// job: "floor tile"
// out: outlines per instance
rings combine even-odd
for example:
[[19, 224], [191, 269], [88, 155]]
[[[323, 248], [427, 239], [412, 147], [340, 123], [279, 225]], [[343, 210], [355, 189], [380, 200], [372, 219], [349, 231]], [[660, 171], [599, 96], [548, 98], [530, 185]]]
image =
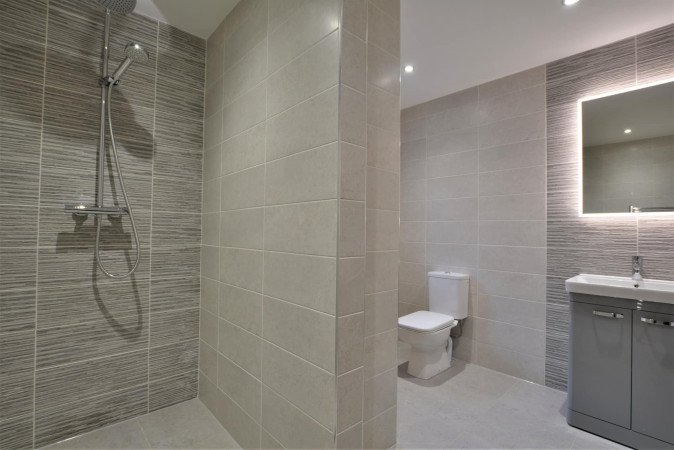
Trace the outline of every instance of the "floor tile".
[[560, 449], [623, 448], [617, 444], [574, 428], [567, 425], [565, 417], [566, 405], [566, 393], [522, 380], [477, 365], [454, 360], [451, 368], [429, 380], [416, 379], [406, 374], [406, 364], [399, 366], [398, 391], [398, 448], [406, 449], [421, 448], [513, 448]]
[[216, 419], [198, 399], [194, 399], [166, 408], [162, 409], [141, 417], [138, 420], [143, 431], [152, 448], [173, 449], [214, 449], [239, 448], [238, 444]]
[[48, 449], [57, 449], [61, 450], [80, 449], [149, 449], [150, 445], [145, 438], [143, 432], [138, 423], [137, 419], [132, 419], [123, 422], [53, 444], [43, 448]]

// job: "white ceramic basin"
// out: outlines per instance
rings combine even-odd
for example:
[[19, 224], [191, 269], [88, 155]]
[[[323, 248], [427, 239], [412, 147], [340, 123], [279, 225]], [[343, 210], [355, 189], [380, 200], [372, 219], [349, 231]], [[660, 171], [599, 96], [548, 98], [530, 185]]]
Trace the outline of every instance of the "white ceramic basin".
[[652, 302], [674, 304], [674, 282], [670, 281], [647, 279], [640, 281], [638, 287], [635, 287], [635, 281], [630, 277], [621, 277], [585, 274], [581, 274], [566, 280], [565, 285], [568, 292], [594, 295], [638, 300]]

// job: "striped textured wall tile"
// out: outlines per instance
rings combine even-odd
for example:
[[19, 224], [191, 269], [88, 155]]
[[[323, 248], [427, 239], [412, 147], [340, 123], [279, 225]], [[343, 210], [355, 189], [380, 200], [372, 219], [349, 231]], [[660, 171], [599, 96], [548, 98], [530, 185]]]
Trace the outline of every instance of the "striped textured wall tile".
[[36, 355], [36, 368], [39, 369], [61, 364], [66, 364], [119, 353], [140, 350], [147, 347], [148, 337], [148, 315], [138, 315], [119, 319], [111, 317], [107, 320], [99, 321], [67, 326], [62, 326], [37, 330]]
[[37, 410], [35, 420], [35, 446], [39, 447], [72, 436], [84, 433], [91, 430], [148, 412], [148, 390], [146, 385], [140, 386], [95, 397], [62, 404], [53, 408]]
[[151, 348], [149, 357], [150, 379], [151, 382], [165, 378], [169, 376], [179, 375], [193, 370], [197, 365], [199, 354], [199, 339], [189, 340]]
[[160, 380], [150, 382], [150, 389], [149, 410], [152, 411], [196, 397], [198, 393], [198, 371], [194, 370], [183, 374], [171, 376]]
[[199, 245], [201, 242], [201, 214], [195, 214], [183, 213], [175, 211], [165, 212], [154, 211], [152, 218], [152, 246], [182, 246]]
[[33, 331], [21, 331], [23, 332], [5, 333], [0, 334], [0, 360], [2, 364], [0, 368], [0, 406], [0, 421], [13, 417], [23, 415], [31, 412], [33, 407], [33, 366], [35, 342]]
[[134, 317], [148, 313], [149, 279], [138, 279], [136, 280], [121, 280], [109, 281], [102, 285], [86, 284], [81, 284], [74, 287], [70, 285], [66, 286], [59, 283], [54, 283], [47, 285], [41, 285], [38, 294], [38, 302], [37, 325], [39, 329], [68, 325], [73, 325], [88, 322], [104, 320], [108, 317], [116, 319]]
[[47, 10], [47, 0], [38, 0], [27, 2], [24, 0], [4, 0], [2, 14], [2, 32], [12, 36], [33, 41], [39, 43], [44, 43], [46, 32]]
[[548, 108], [570, 103], [575, 103], [578, 99], [588, 95], [593, 95], [634, 85], [636, 64], [635, 57], [635, 49], [636, 41], [633, 37], [553, 62], [548, 64], [546, 70], [547, 96], [547, 104]]
[[37, 410], [57, 407], [63, 404], [138, 386], [148, 382], [148, 349], [71, 364], [42, 369], [36, 372], [35, 401]]
[[28, 290], [14, 290], [0, 291], [0, 333], [29, 330], [35, 328], [35, 315], [36, 293], [33, 288]]
[[39, 169], [40, 161], [41, 127], [39, 123], [28, 121], [14, 121], [10, 118], [5, 118], [1, 108], [0, 111], [0, 158], [3, 162], [0, 166], [0, 203], [10, 205], [37, 205], [38, 201]]
[[198, 338], [199, 336], [199, 308], [193, 308], [186, 310], [179, 310], [163, 312], [158, 312], [153, 314], [150, 326], [150, 346], [155, 347]]
[[166, 279], [152, 277], [150, 281], [151, 288], [150, 301], [150, 307], [152, 312], [157, 312], [175, 309], [181, 309], [199, 307], [200, 299], [200, 279], [197, 275], [193, 277], [185, 277]]
[[639, 83], [646, 83], [671, 78], [674, 73], [674, 24], [669, 25], [637, 36], [637, 79]]
[[25, 122], [30, 124], [39, 125], [42, 119], [42, 86], [24, 80], [0, 76], [0, 91], [4, 94], [0, 98], [0, 116], [4, 119], [20, 122]]
[[26, 247], [22, 248], [4, 248], [0, 247], [0, 290], [17, 289], [31, 289], [36, 287], [36, 279], [35, 274], [37, 261], [35, 248]]
[[0, 418], [0, 448], [11, 450], [16, 450], [30, 448], [33, 442], [33, 416], [33, 414], [10, 418], [6, 420]]
[[190, 145], [184, 145], [180, 147], [172, 146], [157, 145], [155, 149], [154, 164], [153, 168], [155, 176], [182, 180], [191, 182], [200, 181], [203, 161], [202, 154], [198, 150], [201, 146], [200, 142], [196, 142]]
[[644, 276], [649, 278], [664, 279], [674, 279], [674, 233], [674, 227], [671, 219], [641, 219], [640, 217], [638, 227], [638, 253], [644, 257]]
[[33, 42], [21, 39], [15, 39], [11, 35], [0, 33], [0, 72], [3, 76], [21, 79], [25, 81], [41, 84], [44, 79], [44, 67], [45, 49], [44, 42], [40, 43]]
[[0, 217], [0, 247], [33, 247], [37, 245], [37, 208], [28, 206], [9, 206], [3, 206], [3, 213]]
[[152, 262], [151, 273], [153, 278], [190, 277], [199, 276], [200, 272], [200, 249], [197, 247], [162, 247], [152, 248]]

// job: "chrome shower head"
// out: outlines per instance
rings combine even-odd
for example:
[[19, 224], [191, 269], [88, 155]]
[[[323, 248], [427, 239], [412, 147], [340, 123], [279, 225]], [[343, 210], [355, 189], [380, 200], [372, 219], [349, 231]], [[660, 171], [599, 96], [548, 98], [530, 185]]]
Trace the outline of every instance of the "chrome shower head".
[[124, 53], [125, 51], [126, 58], [120, 65], [117, 69], [112, 76], [112, 83], [118, 82], [121, 77], [124, 73], [131, 65], [134, 62], [147, 62], [149, 59], [149, 55], [139, 44], [135, 43], [129, 43], [125, 48]]
[[148, 61], [149, 57], [148, 53], [144, 50], [142, 46], [136, 43], [130, 43], [125, 46], [124, 52], [127, 58], [135, 62], [141, 62], [143, 63]]
[[136, 4], [136, 0], [96, 0], [99, 4], [105, 8], [118, 13], [125, 14], [132, 12], [135, 8]]

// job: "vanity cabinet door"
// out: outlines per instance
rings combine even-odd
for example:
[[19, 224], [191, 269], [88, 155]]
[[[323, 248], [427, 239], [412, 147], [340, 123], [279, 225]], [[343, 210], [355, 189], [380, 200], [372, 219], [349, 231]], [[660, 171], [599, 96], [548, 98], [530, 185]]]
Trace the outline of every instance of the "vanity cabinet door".
[[573, 410], [626, 428], [630, 427], [631, 355], [631, 310], [576, 302], [571, 302], [570, 364], [571, 368], [569, 380], [569, 408]]
[[635, 311], [633, 322], [633, 377], [632, 392], [633, 396], [632, 425], [633, 430], [674, 444], [674, 325], [674, 315], [659, 314], [642, 311]]

